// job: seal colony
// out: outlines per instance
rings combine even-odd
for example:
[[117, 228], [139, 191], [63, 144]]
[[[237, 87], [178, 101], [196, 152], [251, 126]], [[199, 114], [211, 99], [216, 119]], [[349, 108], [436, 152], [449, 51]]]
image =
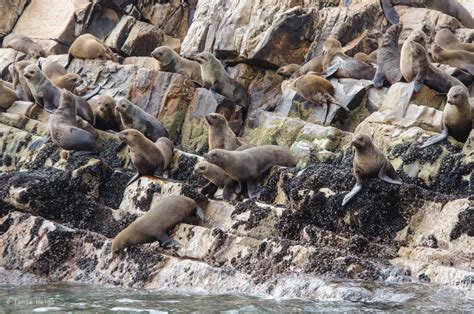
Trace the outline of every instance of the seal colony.
[[[115, 134], [127, 146], [127, 154], [136, 171], [126, 185], [146, 183], [145, 179], [137, 181], [142, 176], [156, 177], [166, 181], [165, 173], [171, 169], [175, 155], [175, 145], [164, 122], [126, 98], [117, 99], [104, 93], [92, 99], [75, 94], [84, 81], [80, 74], [68, 72], [67, 68], [75, 58], [118, 61], [116, 53], [92, 34], [83, 34], [76, 38], [69, 48], [67, 66], [52, 62], [40, 68], [34, 60], [17, 61], [8, 67], [13, 83], [0, 81], [0, 109], [7, 110], [15, 100], [30, 100], [49, 114], [48, 132], [52, 142], [63, 150], [99, 154], [104, 144], [96, 135], [95, 128]], [[342, 45], [343, 38], [336, 32], [324, 41], [324, 53], [313, 57], [303, 64], [292, 63], [281, 66], [274, 72], [289, 81], [291, 88], [313, 106], [336, 106], [342, 108], [341, 113], [350, 114], [350, 108], [339, 102], [333, 78], [370, 80], [377, 88], [392, 85], [401, 81], [413, 82], [415, 92], [420, 92], [424, 84], [446, 97], [447, 102], [443, 112], [441, 133], [425, 141], [420, 148], [438, 145], [449, 137], [461, 142], [466, 142], [472, 129], [472, 118], [468, 89], [462, 82], [434, 65], [432, 60], [459, 68], [473, 74], [473, 44], [460, 42], [450, 30], [440, 29], [430, 47], [425, 33], [420, 30], [411, 31], [399, 49], [400, 34], [404, 31], [393, 5], [403, 4], [415, 5], [415, 1], [394, 1], [380, 0], [386, 18], [393, 24], [385, 30], [378, 49], [349, 55], [348, 48]], [[199, 157], [193, 169], [193, 174], [204, 178], [209, 182], [195, 189], [206, 198], [215, 198], [218, 190], [222, 188], [222, 199], [232, 202], [235, 195], [255, 201], [260, 199], [262, 178], [274, 167], [296, 168], [299, 161], [293, 150], [279, 145], [252, 146], [244, 142], [230, 126], [230, 116], [240, 113], [243, 126], [252, 112], [252, 95], [247, 86], [228, 73], [218, 54], [202, 51], [186, 58], [167, 45], [154, 48], [151, 56], [158, 61], [161, 71], [176, 73], [185, 76], [194, 88], [205, 88], [224, 97], [231, 105], [231, 115], [226, 116], [214, 111], [201, 116], [208, 126], [208, 152]], [[112, 243], [111, 251], [115, 255], [127, 247], [157, 241], [165, 248], [178, 244], [167, 235], [177, 224], [185, 222], [194, 212], [205, 221], [204, 210], [191, 198], [176, 195], [160, 199], [147, 213], [138, 218], [117, 234]], [[352, 166], [356, 184], [336, 206], [346, 206], [362, 191], [365, 179], [378, 178], [381, 184], [401, 185], [402, 181], [388, 158], [369, 135], [356, 133], [351, 143], [354, 153]], [[12, 33], [4, 38], [3, 45], [37, 58], [45, 55], [39, 44], [24, 35]], [[469, 27], [470, 21], [459, 2], [417, 1], [423, 5], [452, 15]]]

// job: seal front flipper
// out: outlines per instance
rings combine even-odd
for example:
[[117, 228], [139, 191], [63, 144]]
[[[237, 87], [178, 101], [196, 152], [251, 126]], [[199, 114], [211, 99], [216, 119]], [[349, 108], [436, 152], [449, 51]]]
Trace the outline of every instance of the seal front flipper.
[[362, 186], [360, 183], [356, 183], [356, 184], [353, 188], [344, 198], [342, 204], [342, 206], [344, 206], [357, 194], [362, 190]]
[[234, 187], [236, 186], [235, 184], [231, 183], [227, 183], [224, 185], [223, 192], [223, 199], [227, 201], [231, 201], [232, 199], [233, 193], [235, 189]]
[[162, 248], [169, 249], [173, 247], [179, 247], [179, 243], [176, 241], [170, 238], [166, 235], [158, 235], [160, 236], [156, 236], [157, 240], [159, 241]]
[[321, 76], [327, 79], [328, 79], [338, 71], [341, 65], [339, 61], [327, 68], [325, 72], [323, 72]]
[[424, 78], [421, 73], [420, 71], [416, 76], [414, 80], [414, 90], [415, 92], [419, 92], [423, 86]]
[[[394, 179], [390, 177], [388, 172], [392, 172], [391, 175], [394, 176], [393, 172], [396, 174], [395, 170], [392, 168], [391, 170], [393, 171], [389, 171], [387, 168], [387, 164], [385, 163], [381, 168], [379, 171], [378, 175], [379, 179], [388, 183], [393, 184], [401, 185], [402, 183], [403, 182], [397, 179]], [[398, 175], [395, 176], [398, 177]]]
[[200, 192], [202, 194], [210, 198], [214, 198], [214, 196], [218, 189], [218, 186], [211, 182], [210, 182], [202, 188]]
[[390, 0], [380, 0], [380, 4], [385, 17], [392, 25], [399, 24], [400, 21], [399, 16]]
[[127, 187], [139, 178], [141, 175], [137, 172], [130, 180], [127, 184], [126, 187]]
[[260, 186], [258, 180], [254, 179], [251, 179], [247, 180], [247, 186], [249, 198], [254, 199], [258, 199], [260, 195]]
[[372, 82], [373, 82], [375, 88], [379, 88], [382, 87], [385, 80], [385, 75], [381, 66], [380, 65], [377, 69], [376, 73]]
[[86, 156], [97, 156], [98, 154], [98, 152], [96, 151], [74, 151], [71, 155], [75, 157]]
[[44, 136], [34, 141], [28, 146], [28, 150], [35, 150], [44, 144], [49, 141], [50, 137], [48, 136]]
[[87, 95], [81, 96], [86, 100], [88, 100], [98, 94], [99, 92], [102, 88], [103, 87], [99, 84], [95, 89], [86, 94]]
[[425, 148], [432, 145], [445, 140], [448, 138], [448, 130], [445, 125], [442, 132], [442, 133], [436, 136], [434, 136], [427, 140], [420, 148]]

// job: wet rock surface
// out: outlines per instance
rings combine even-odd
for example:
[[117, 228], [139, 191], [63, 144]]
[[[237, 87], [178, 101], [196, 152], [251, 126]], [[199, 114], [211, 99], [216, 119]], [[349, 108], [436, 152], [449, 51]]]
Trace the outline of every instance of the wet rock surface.
[[[16, 30], [23, 30], [49, 50], [50, 55], [40, 60], [43, 65], [53, 60], [66, 65], [68, 45], [83, 31], [92, 32], [126, 60], [122, 63], [98, 60], [73, 60], [67, 71], [78, 73], [91, 86], [102, 85], [99, 94], [127, 98], [165, 124], [177, 149], [166, 179], [145, 176], [125, 187], [135, 170], [128, 155], [128, 149], [112, 133], [93, 131], [102, 148], [97, 155], [75, 156], [48, 142], [35, 151], [28, 148], [31, 143], [47, 134], [48, 113], [30, 110], [33, 104], [18, 101], [0, 115], [0, 269], [26, 274], [38, 281], [67, 281], [140, 288], [200, 289], [212, 293], [251, 293], [255, 291], [284, 291], [291, 297], [311, 298], [323, 276], [379, 281], [428, 281], [462, 288], [472, 286], [474, 243], [472, 194], [474, 161], [473, 154], [474, 131], [465, 144], [451, 138], [445, 142], [422, 150], [419, 145], [440, 129], [441, 115], [447, 98], [425, 87], [414, 97], [411, 84], [401, 82], [377, 91], [368, 80], [332, 79], [336, 100], [348, 106], [351, 111], [329, 110], [329, 125], [321, 125], [321, 111], [297, 96], [290, 98], [283, 87], [289, 85], [275, 71], [279, 66], [291, 63], [301, 64], [322, 53], [322, 44], [329, 35], [337, 37], [351, 56], [359, 52], [369, 53], [378, 46], [376, 39], [388, 27], [377, 1], [355, 2], [349, 10], [338, 7], [339, 1], [226, 1], [199, 1], [191, 25], [188, 19], [194, 9], [177, 1], [108, 1], [100, 6], [89, 1], [35, 1], [6, 9], [7, 18], [0, 22], [0, 37]], [[251, 96], [250, 116], [243, 131], [243, 141], [253, 145], [275, 144], [289, 148], [299, 161], [296, 168], [274, 168], [261, 177], [261, 195], [257, 200], [223, 201], [220, 190], [205, 206], [206, 222], [198, 224], [179, 223], [169, 234], [180, 246], [174, 249], [163, 249], [158, 242], [131, 247], [112, 259], [111, 241], [118, 232], [149, 210], [153, 203], [167, 195], [186, 195], [204, 203], [205, 197], [198, 192], [208, 182], [193, 173], [194, 166], [208, 150], [208, 131], [204, 116], [226, 105], [222, 97], [179, 74], [160, 71], [154, 59], [146, 58], [155, 46], [170, 43], [186, 57], [201, 51], [211, 51], [226, 62], [228, 74], [247, 87]], [[342, 207], [342, 200], [356, 183], [352, 173], [351, 135], [360, 132], [368, 134], [389, 159], [404, 183], [400, 187], [375, 179], [364, 180], [363, 189], [347, 206]], [[463, 42], [469, 40], [467, 33], [455, 19], [436, 11], [402, 7], [399, 13], [404, 24], [403, 40], [412, 29], [425, 29], [431, 42], [437, 30], [448, 25]], [[6, 69], [10, 63], [30, 57], [10, 49], [0, 49], [0, 69], [4, 80], [9, 78]], [[45, 27], [55, 29], [44, 39], [45, 29], [29, 29], [28, 24], [48, 16], [47, 6], [60, 8], [64, 16], [51, 18]], [[292, 279], [295, 275], [303, 278], [295, 288]], [[358, 299], [347, 290], [347, 299]]]

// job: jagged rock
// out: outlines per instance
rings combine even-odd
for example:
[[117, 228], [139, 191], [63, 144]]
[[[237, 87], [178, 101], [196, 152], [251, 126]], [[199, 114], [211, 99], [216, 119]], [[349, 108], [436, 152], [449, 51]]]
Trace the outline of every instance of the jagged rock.
[[2, 18], [0, 22], [0, 37], [7, 35], [11, 31], [25, 7], [28, 1], [26, 0], [5, 0], [0, 3], [0, 10], [2, 13]]
[[129, 32], [127, 38], [121, 47], [121, 51], [125, 54], [129, 56], [149, 56], [156, 47], [161, 46], [164, 42], [164, 34], [162, 30], [155, 26], [140, 21], [136, 21]]

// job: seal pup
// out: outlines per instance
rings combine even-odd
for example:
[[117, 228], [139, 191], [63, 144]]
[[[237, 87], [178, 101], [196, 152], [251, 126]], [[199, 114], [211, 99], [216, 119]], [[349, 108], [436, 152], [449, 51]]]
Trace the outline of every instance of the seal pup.
[[452, 50], [443, 48], [440, 44], [434, 43], [432, 46], [432, 56], [434, 61], [439, 63], [446, 64], [450, 65], [450, 66], [459, 68], [473, 75], [474, 75], [474, 52], [472, 52], [461, 50]]
[[65, 67], [68, 67], [74, 58], [83, 59], [95, 59], [116, 61], [116, 57], [109, 47], [108, 47], [101, 41], [96, 37], [91, 34], [83, 34], [76, 38], [69, 48], [68, 55], [68, 61]]
[[423, 46], [415, 42], [410, 42], [413, 65], [413, 70], [417, 74], [414, 80], [415, 81], [414, 90], [419, 93], [423, 84], [425, 84], [431, 88], [436, 90], [441, 93], [448, 93], [452, 86], [460, 86], [467, 89], [462, 82], [441, 70], [433, 66], [428, 60], [428, 56], [427, 52], [423, 47]]
[[328, 38], [324, 44], [325, 55], [323, 61], [323, 68], [324, 70], [323, 77], [329, 78], [333, 76], [337, 78], [348, 78], [372, 80], [376, 71], [372, 66], [348, 56], [343, 52], [341, 43], [336, 38]]
[[207, 179], [209, 183], [201, 189], [201, 194], [205, 195], [210, 198], [213, 198], [219, 187], [223, 187], [223, 199], [227, 201], [231, 201], [234, 190], [236, 186], [237, 182], [227, 175], [223, 169], [218, 166], [208, 162], [205, 160], [201, 160], [196, 164], [194, 168], [193, 173], [201, 176]]
[[437, 32], [435, 37], [434, 42], [438, 44], [444, 48], [454, 50], [462, 50], [472, 52], [474, 52], [474, 43], [464, 43], [458, 40], [455, 36], [449, 29], [443, 28]]
[[199, 84], [202, 84], [201, 73], [201, 69], [200, 64], [195, 61], [189, 60], [182, 57], [172, 49], [166, 46], [162, 46], [153, 50], [151, 56], [159, 62], [161, 71], [181, 74], [193, 80]]
[[[46, 111], [52, 113], [59, 105], [62, 93], [60, 89], [52, 84], [43, 73], [36, 65], [31, 64], [26, 67], [23, 72], [23, 75], [26, 79], [30, 90], [36, 103]], [[89, 104], [86, 100], [79, 96], [73, 95], [75, 98], [75, 107], [78, 115], [87, 121], [93, 124], [93, 114]]]
[[77, 127], [76, 117], [75, 98], [73, 94], [68, 91], [63, 90], [60, 97], [59, 106], [50, 117], [48, 122], [49, 134], [54, 144], [66, 150], [95, 152], [99, 148], [92, 134], [87, 131]]
[[53, 84], [62, 89], [65, 89], [74, 93], [75, 89], [80, 86], [83, 82], [81, 76], [75, 73], [68, 73], [66, 69], [57, 62], [52, 62], [41, 68], [44, 74]]
[[7, 82], [0, 80], [0, 110], [7, 110], [13, 103], [14, 102], [19, 99], [15, 91], [5, 84]]
[[391, 85], [401, 80], [402, 76], [400, 69], [400, 51], [398, 47], [398, 41], [402, 26], [401, 24], [395, 24], [388, 28], [382, 39], [381, 43], [378, 50], [377, 59], [377, 63], [378, 67], [373, 80], [373, 84], [377, 89], [383, 86], [384, 81], [388, 81]]
[[26, 79], [24, 76], [24, 69], [29, 65], [34, 63], [27, 61], [19, 61], [14, 63], [9, 66], [9, 71], [12, 78], [13, 88], [21, 100], [34, 102], [35, 100], [29, 87]]
[[445, 140], [450, 136], [461, 142], [466, 142], [472, 129], [472, 118], [471, 107], [469, 101], [469, 96], [464, 88], [458, 86], [454, 86], [449, 91], [447, 97], [447, 103], [444, 109], [442, 118], [443, 124], [442, 133], [427, 140], [421, 147], [422, 149]]
[[111, 96], [105, 95], [101, 95], [91, 101], [91, 107], [94, 117], [94, 122], [93, 124], [95, 128], [106, 131], [109, 130], [118, 131], [122, 131], [123, 127], [120, 116], [116, 108], [116, 101]]
[[26, 54], [31, 56], [35, 58], [46, 57], [46, 54], [39, 44], [38, 44], [25, 35], [17, 33], [11, 33], [4, 37], [3, 42], [3, 48], [11, 48], [15, 50]]
[[326, 122], [327, 114], [329, 110], [329, 105], [334, 104], [342, 108], [346, 111], [350, 111], [348, 107], [337, 102], [334, 97], [335, 91], [334, 87], [329, 80], [313, 74], [309, 73], [299, 77], [294, 81], [294, 86], [298, 93], [306, 100], [312, 103], [317, 106], [321, 105], [325, 107], [325, 111], [323, 124], [327, 123]]
[[205, 118], [209, 126], [209, 136], [208, 138], [209, 150], [215, 149], [219, 148], [229, 150], [235, 150], [243, 145], [247, 145], [238, 138], [232, 130], [224, 116], [218, 113], [206, 114]]
[[168, 237], [167, 232], [171, 230], [180, 223], [187, 221], [189, 216], [195, 213], [203, 220], [205, 216], [202, 208], [200, 208], [194, 200], [185, 196], [179, 195], [161, 197], [156, 203], [152, 204], [149, 210], [142, 216], [138, 218], [123, 230], [119, 232], [112, 242], [112, 255], [115, 256], [120, 250], [133, 245], [153, 242], [157, 240], [163, 248], [168, 248], [178, 243]]
[[160, 121], [159, 121], [151, 115], [146, 112], [126, 99], [122, 98], [117, 102], [116, 109], [120, 116], [122, 125], [124, 129], [135, 129], [141, 132], [145, 136], [152, 141], [156, 141], [159, 137], [169, 137], [168, 132]]
[[210, 52], [203, 52], [196, 55], [193, 59], [197, 61], [200, 65], [202, 79], [205, 86], [227, 98], [242, 108], [242, 121], [245, 122], [250, 104], [250, 96], [246, 88], [234, 79], [229, 76], [220, 61]]
[[350, 192], [343, 198], [342, 206], [344, 206], [357, 194], [362, 190], [363, 179], [369, 177], [376, 177], [388, 183], [401, 185], [402, 182], [388, 159], [373, 143], [370, 137], [364, 134], [355, 135], [351, 144], [355, 149], [355, 153], [353, 161], [353, 173], [356, 180], [356, 184]]
[[291, 154], [287, 148], [282, 147], [275, 145], [265, 145], [263, 146], [249, 148], [243, 151], [229, 151], [222, 149], [215, 149], [210, 151], [204, 155], [205, 160], [222, 168], [227, 175], [239, 183], [241, 187], [236, 190], [241, 191], [242, 183], [247, 183], [248, 194], [250, 198], [259, 198], [259, 177], [273, 166], [279, 166], [292, 167], [296, 166], [296, 160]]
[[282, 66], [278, 68], [276, 73], [281, 76], [285, 78], [289, 78], [296, 72], [301, 68], [301, 66], [297, 64], [287, 64], [289, 65]]
[[157, 175], [157, 177], [162, 178], [164, 172], [169, 166], [173, 156], [173, 143], [168, 138], [164, 137], [159, 138], [155, 143], [144, 136], [140, 131], [133, 129], [126, 129], [117, 133], [116, 133], [121, 140], [128, 145], [132, 162], [136, 168], [137, 172], [127, 184], [127, 186], [134, 182], [141, 176], [148, 175], [153, 176]]
[[320, 75], [324, 72], [323, 67], [324, 54], [313, 58], [306, 63], [301, 66], [300, 69], [295, 72], [292, 76], [292, 78], [295, 78], [301, 76], [310, 72], [314, 72], [315, 74]]
[[416, 74], [413, 69], [413, 64], [411, 47], [411, 43], [414, 42], [421, 44], [426, 50], [427, 37], [425, 33], [421, 30], [417, 30], [412, 32], [404, 42], [402, 46], [400, 58], [400, 70], [404, 78], [407, 82], [411, 82]]

